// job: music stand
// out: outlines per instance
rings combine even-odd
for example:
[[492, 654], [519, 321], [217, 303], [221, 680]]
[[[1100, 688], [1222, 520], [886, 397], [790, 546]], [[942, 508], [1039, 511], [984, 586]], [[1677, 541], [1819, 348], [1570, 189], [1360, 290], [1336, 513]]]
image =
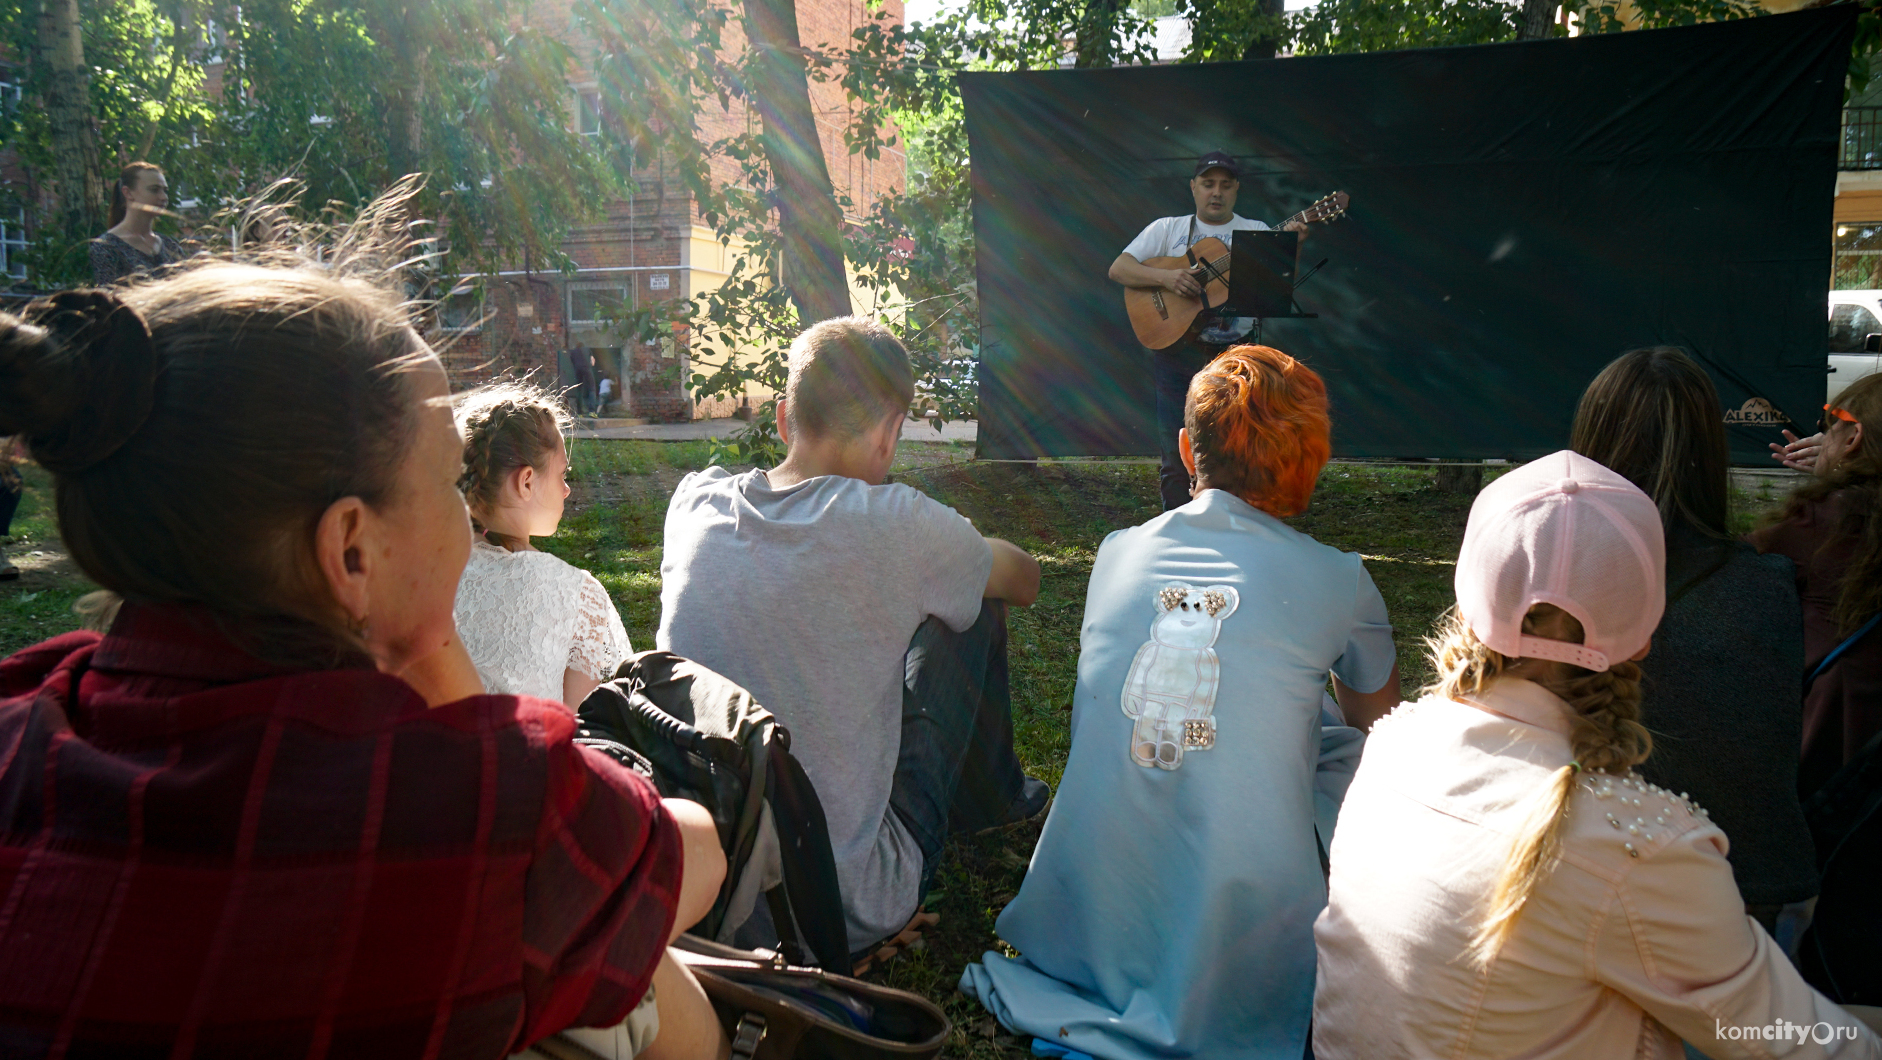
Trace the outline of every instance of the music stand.
[[1274, 230], [1252, 231], [1237, 231], [1231, 247], [1229, 289], [1220, 311], [1223, 316], [1254, 317], [1266, 319], [1287, 318], [1314, 318], [1319, 314], [1302, 312], [1294, 303], [1293, 294], [1296, 282], [1300, 236], [1298, 232]]

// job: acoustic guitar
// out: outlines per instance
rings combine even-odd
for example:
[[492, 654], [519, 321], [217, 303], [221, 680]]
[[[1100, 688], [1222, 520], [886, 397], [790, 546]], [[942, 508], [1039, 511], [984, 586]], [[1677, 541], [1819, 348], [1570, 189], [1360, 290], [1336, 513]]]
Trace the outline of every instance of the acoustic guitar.
[[[1229, 275], [1229, 247], [1216, 237], [1206, 237], [1190, 247], [1186, 257], [1157, 257], [1142, 262], [1146, 267], [1166, 269], [1190, 269], [1202, 285], [1201, 297], [1179, 295], [1160, 287], [1124, 288], [1124, 301], [1131, 325], [1139, 341], [1149, 349], [1160, 350], [1177, 343], [1204, 309], [1219, 307], [1227, 296]], [[1273, 226], [1278, 229], [1295, 222], [1312, 223], [1336, 220], [1346, 212], [1351, 197], [1345, 191], [1335, 191], [1315, 201], [1311, 206]]]

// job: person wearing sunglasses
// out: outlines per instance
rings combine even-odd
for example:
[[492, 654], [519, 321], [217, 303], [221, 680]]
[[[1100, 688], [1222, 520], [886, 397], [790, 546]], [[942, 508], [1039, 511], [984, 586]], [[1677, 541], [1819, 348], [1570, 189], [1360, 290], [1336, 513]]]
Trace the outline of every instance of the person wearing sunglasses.
[[1882, 637], [1867, 623], [1882, 610], [1882, 520], [1876, 519], [1878, 502], [1882, 500], [1882, 375], [1873, 375], [1854, 382], [1827, 406], [1808, 466], [1815, 477], [1792, 493], [1780, 513], [1751, 535], [1760, 552], [1784, 554], [1793, 560], [1804, 617], [1806, 690], [1799, 790], [1807, 798], [1882, 729]]
[[1817, 469], [1817, 458], [1822, 454], [1824, 439], [1831, 426], [1840, 422], [1855, 424], [1860, 422], [1850, 411], [1827, 403], [1816, 424], [1816, 433], [1806, 437], [1800, 437], [1787, 429], [1782, 432], [1786, 440], [1784, 444], [1770, 443], [1768, 447], [1772, 450], [1773, 458], [1789, 468], [1814, 473]]

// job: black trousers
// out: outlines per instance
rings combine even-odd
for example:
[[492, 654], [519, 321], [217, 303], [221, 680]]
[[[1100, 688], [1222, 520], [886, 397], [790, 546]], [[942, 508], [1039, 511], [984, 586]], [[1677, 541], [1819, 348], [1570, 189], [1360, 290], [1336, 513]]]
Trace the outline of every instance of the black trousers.
[[23, 492], [23, 483], [16, 473], [0, 472], [0, 537], [10, 536], [10, 525], [19, 505]]
[[1184, 407], [1188, 388], [1193, 375], [1227, 347], [1203, 344], [1195, 340], [1193, 333], [1172, 346], [1153, 353], [1153, 371], [1156, 401], [1156, 430], [1159, 447], [1159, 476], [1161, 497], [1165, 511], [1182, 506], [1190, 500], [1191, 477], [1180, 456], [1178, 434], [1184, 426]]

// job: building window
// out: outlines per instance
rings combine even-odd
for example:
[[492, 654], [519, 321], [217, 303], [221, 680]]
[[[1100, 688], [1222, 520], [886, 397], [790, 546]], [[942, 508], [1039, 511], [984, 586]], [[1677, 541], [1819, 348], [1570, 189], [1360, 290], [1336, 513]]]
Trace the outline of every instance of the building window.
[[476, 285], [462, 284], [453, 289], [436, 303], [437, 325], [442, 332], [455, 334], [474, 333], [482, 330], [485, 314], [483, 293]]
[[602, 130], [603, 108], [599, 91], [594, 89], [579, 89], [576, 94], [575, 115], [576, 119], [575, 130], [582, 136], [598, 137]]
[[609, 323], [623, 311], [634, 307], [631, 301], [632, 290], [625, 283], [582, 283], [569, 286], [569, 322], [571, 326], [601, 326]]
[[10, 277], [23, 279], [26, 275], [24, 256], [28, 243], [25, 226], [25, 215], [22, 207], [8, 214], [0, 211], [0, 271]]

